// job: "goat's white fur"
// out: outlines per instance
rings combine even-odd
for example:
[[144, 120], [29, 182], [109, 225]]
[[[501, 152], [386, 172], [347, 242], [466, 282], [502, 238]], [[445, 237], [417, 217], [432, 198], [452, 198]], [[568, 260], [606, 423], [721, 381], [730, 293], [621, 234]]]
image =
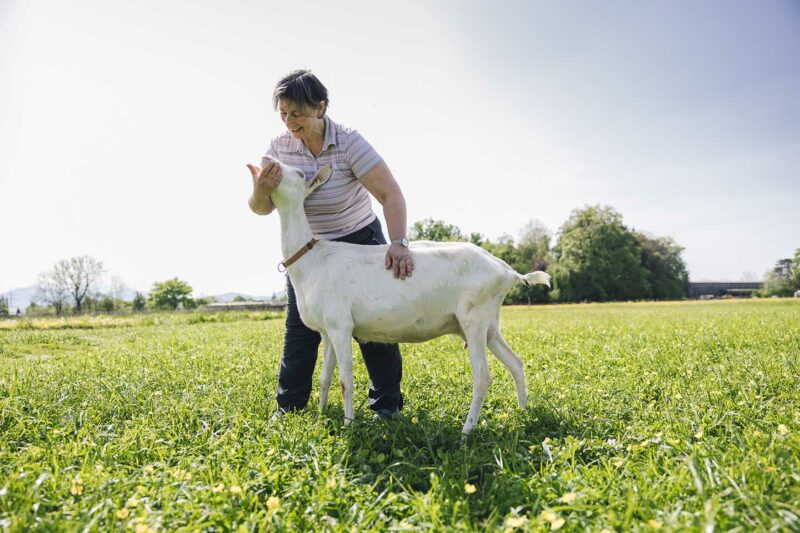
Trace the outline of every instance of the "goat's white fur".
[[[366, 246], [322, 240], [288, 269], [302, 320], [311, 329], [320, 332], [324, 343], [324, 354], [320, 380], [320, 409], [326, 408], [335, 359], [338, 363], [340, 384], [343, 392], [345, 424], [353, 419], [352, 337], [365, 341], [388, 342], [421, 342], [447, 334], [458, 335], [467, 342], [473, 378], [473, 397], [468, 416], [462, 430], [466, 434], [475, 426], [491, 380], [487, 360], [487, 346], [507, 368], [514, 379], [519, 407], [524, 407], [528, 399], [523, 361], [510, 349], [499, 330], [499, 310], [505, 295], [515, 282], [549, 285], [549, 275], [539, 271], [522, 275], [488, 252], [470, 243], [412, 242], [410, 247], [415, 265], [414, 274], [404, 280], [397, 279], [384, 265], [387, 246]], [[329, 166], [322, 167], [308, 183], [300, 170], [282, 164], [283, 178], [271, 197], [280, 217], [283, 256], [288, 259], [313, 237], [303, 207], [305, 197], [327, 180], [332, 172]]]

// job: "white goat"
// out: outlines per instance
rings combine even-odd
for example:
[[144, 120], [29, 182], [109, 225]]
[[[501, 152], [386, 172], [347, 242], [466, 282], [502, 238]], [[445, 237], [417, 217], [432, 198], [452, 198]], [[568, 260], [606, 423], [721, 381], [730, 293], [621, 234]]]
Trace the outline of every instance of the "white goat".
[[[399, 280], [383, 265], [388, 246], [366, 246], [330, 241], [319, 241], [306, 254], [287, 267], [296, 295], [301, 318], [308, 327], [320, 333], [324, 343], [324, 355], [320, 379], [320, 410], [326, 408], [335, 359], [338, 363], [340, 384], [343, 392], [345, 424], [354, 418], [353, 401], [352, 336], [363, 341], [385, 342], [422, 342], [447, 334], [456, 334], [466, 341], [473, 375], [473, 397], [468, 416], [462, 430], [466, 434], [475, 426], [491, 380], [487, 358], [487, 346], [508, 369], [514, 379], [519, 407], [524, 407], [528, 399], [523, 361], [510, 349], [499, 330], [499, 310], [505, 295], [515, 282], [549, 285], [549, 275], [539, 271], [522, 275], [486, 251], [470, 243], [439, 243], [415, 241], [411, 245], [415, 267], [413, 276]], [[328, 180], [331, 173], [330, 166], [322, 167], [308, 183], [300, 170], [281, 164], [283, 179], [270, 197], [280, 216], [283, 256], [289, 259], [314, 238], [303, 207], [305, 197]]]

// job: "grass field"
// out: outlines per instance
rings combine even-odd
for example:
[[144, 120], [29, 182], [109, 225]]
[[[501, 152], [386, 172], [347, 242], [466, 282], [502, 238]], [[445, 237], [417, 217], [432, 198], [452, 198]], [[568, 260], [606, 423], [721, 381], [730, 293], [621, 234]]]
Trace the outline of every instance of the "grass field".
[[563, 530], [800, 530], [800, 302], [787, 300], [545, 306], [503, 309], [502, 326], [506, 339], [526, 363], [530, 396], [528, 409], [517, 409], [511, 378], [497, 360], [491, 360], [493, 381], [479, 425], [462, 446], [459, 436], [472, 393], [467, 353], [455, 337], [403, 347], [407, 406], [399, 420], [374, 420], [366, 406], [366, 371], [356, 355], [356, 423], [342, 426], [341, 394], [334, 386], [329, 410], [317, 418], [316, 409], [270, 421], [284, 324], [280, 314], [188, 314], [0, 322], [0, 530], [198, 530]]

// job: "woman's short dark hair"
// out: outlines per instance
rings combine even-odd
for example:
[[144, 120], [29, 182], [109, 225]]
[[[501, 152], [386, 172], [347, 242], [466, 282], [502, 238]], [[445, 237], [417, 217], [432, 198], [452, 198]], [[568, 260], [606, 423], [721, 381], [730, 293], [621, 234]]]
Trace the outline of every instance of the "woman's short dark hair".
[[293, 102], [303, 107], [317, 107], [323, 100], [326, 104], [326, 110], [329, 103], [327, 89], [315, 75], [309, 70], [295, 70], [283, 77], [277, 84], [273, 93], [273, 104], [275, 109], [278, 110], [279, 100], [284, 99]]

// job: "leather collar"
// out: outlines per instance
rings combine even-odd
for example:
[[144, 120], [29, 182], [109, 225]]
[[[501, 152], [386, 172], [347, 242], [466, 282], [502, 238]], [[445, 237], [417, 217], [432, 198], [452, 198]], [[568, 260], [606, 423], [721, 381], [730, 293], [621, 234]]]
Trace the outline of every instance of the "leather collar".
[[313, 238], [308, 242], [304, 245], [300, 250], [287, 260], [280, 262], [278, 266], [278, 271], [283, 272], [291, 265], [301, 258], [304, 254], [311, 250], [318, 241], [317, 239]]

